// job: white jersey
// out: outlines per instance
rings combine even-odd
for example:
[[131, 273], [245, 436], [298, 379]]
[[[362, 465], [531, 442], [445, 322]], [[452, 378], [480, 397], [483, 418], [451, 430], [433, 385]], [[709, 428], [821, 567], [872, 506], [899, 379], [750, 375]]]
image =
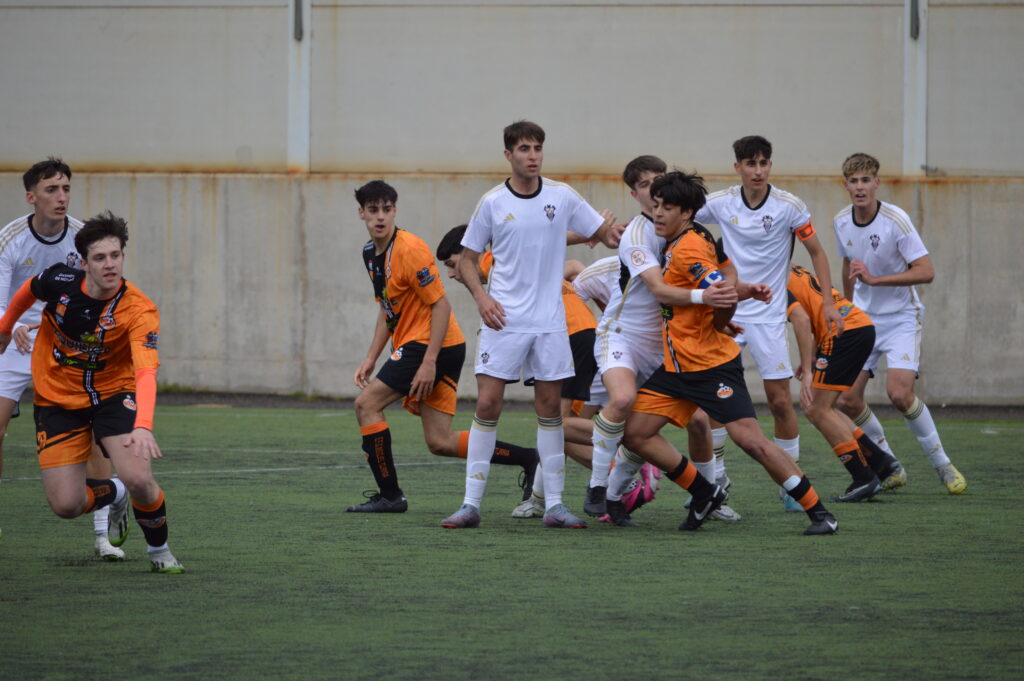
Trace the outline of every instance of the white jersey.
[[609, 256], [596, 261], [582, 270], [573, 282], [574, 289], [579, 297], [584, 301], [593, 300], [601, 306], [606, 307], [614, 291], [618, 290], [620, 274], [619, 260], [617, 256]]
[[[879, 201], [879, 206], [875, 218], [865, 225], [856, 224], [851, 204], [835, 215], [834, 222], [838, 254], [841, 258], [858, 259], [865, 263], [869, 272], [875, 276], [895, 274], [906, 271], [909, 263], [928, 254], [927, 250], [906, 212], [895, 205]], [[921, 311], [924, 307], [913, 286], [871, 286], [859, 281], [855, 282], [853, 303], [871, 316], [897, 313], [909, 310]]]
[[660, 268], [666, 240], [657, 236], [653, 222], [645, 215], [641, 214], [633, 219], [622, 234], [618, 256], [622, 277], [611, 298], [598, 325], [598, 334], [616, 331], [632, 335], [648, 336], [660, 338], [662, 333], [662, 316], [661, 307], [640, 277], [641, 273], [652, 268]]
[[548, 333], [567, 330], [561, 292], [567, 232], [572, 231], [586, 237], [592, 237], [603, 223], [603, 218], [569, 185], [542, 177], [537, 192], [528, 196], [515, 193], [506, 181], [486, 193], [478, 204], [461, 243], [464, 247], [483, 253], [489, 243], [494, 255], [494, 265], [488, 280], [488, 292], [503, 308], [506, 314], [504, 331], [524, 333]]
[[739, 303], [733, 320], [739, 323], [786, 323], [786, 292], [790, 263], [796, 231], [810, 223], [811, 217], [803, 201], [794, 195], [770, 185], [764, 200], [756, 207], [748, 206], [742, 193], [740, 184], [727, 189], [710, 194], [705, 205], [694, 218], [697, 223], [719, 225], [723, 240], [725, 253], [734, 264], [740, 280], [749, 283], [767, 283], [773, 292], [773, 301], [767, 305], [760, 301], [749, 299]]
[[[45, 237], [38, 234], [32, 226], [34, 214], [29, 214], [11, 222], [0, 230], [0, 314], [6, 311], [12, 297], [25, 281], [37, 275], [51, 265], [61, 263], [76, 268], [80, 267], [80, 258], [75, 247], [74, 238], [84, 223], [72, 217], [66, 217], [64, 231], [52, 237]], [[18, 325], [35, 325], [41, 322], [43, 301], [37, 301], [19, 319]]]

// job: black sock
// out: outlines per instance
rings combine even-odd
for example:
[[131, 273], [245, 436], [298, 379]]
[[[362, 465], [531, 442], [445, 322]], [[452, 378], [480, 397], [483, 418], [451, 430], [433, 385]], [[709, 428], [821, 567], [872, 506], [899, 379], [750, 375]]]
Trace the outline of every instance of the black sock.
[[164, 495], [161, 490], [157, 503], [148, 508], [141, 508], [132, 501], [134, 517], [141, 528], [148, 546], [161, 546], [167, 543], [168, 531], [166, 520], [166, 507]]
[[363, 435], [362, 447], [378, 487], [382, 496], [389, 500], [395, 500], [401, 497], [402, 493], [397, 481], [397, 472], [394, 465], [391, 446], [391, 433], [385, 422], [361, 428]]
[[91, 492], [93, 497], [92, 504], [85, 509], [82, 513], [89, 513], [113, 503], [116, 497], [116, 488], [112, 480], [108, 479], [92, 479], [86, 478], [86, 485]]
[[536, 449], [523, 447], [505, 442], [497, 441], [490, 463], [504, 465], [517, 465], [525, 468], [533, 464], [538, 461], [538, 454]]
[[885, 473], [893, 457], [884, 450], [879, 447], [868, 435], [862, 432], [857, 439], [858, 444], [865, 456], [868, 466], [880, 477]]

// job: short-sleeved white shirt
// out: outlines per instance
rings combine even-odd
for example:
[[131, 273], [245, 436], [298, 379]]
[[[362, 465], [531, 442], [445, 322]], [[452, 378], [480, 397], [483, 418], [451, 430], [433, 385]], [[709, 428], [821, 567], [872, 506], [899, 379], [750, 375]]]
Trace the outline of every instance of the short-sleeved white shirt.
[[609, 256], [596, 261], [582, 270], [573, 282], [574, 289], [579, 297], [584, 301], [593, 300], [602, 306], [606, 306], [614, 291], [618, 289], [620, 274], [619, 260], [617, 256]]
[[489, 243], [494, 256], [494, 265], [488, 280], [488, 293], [503, 307], [506, 314], [504, 331], [523, 333], [547, 333], [567, 330], [561, 290], [567, 231], [573, 231], [585, 237], [594, 236], [604, 219], [569, 185], [542, 177], [537, 193], [528, 196], [515, 193], [506, 181], [486, 193], [479, 202], [461, 243], [464, 247], [483, 253]]
[[[878, 211], [872, 221], [864, 225], [857, 224], [854, 219], [852, 205], [841, 210], [833, 219], [839, 258], [858, 259], [865, 263], [869, 272], [876, 277], [905, 272], [909, 263], [928, 254], [924, 244], [906, 212], [895, 205], [879, 201]], [[853, 303], [871, 316], [924, 310], [914, 286], [871, 286], [859, 281], [855, 282]]]
[[[37, 275], [51, 265], [61, 263], [76, 268], [80, 267], [80, 258], [74, 243], [75, 236], [82, 226], [82, 222], [70, 216], [66, 218], [64, 231], [52, 237], [45, 237], [38, 234], [31, 225], [34, 214], [29, 214], [11, 222], [0, 230], [0, 314], [5, 312], [10, 300], [25, 281]], [[34, 325], [40, 323], [44, 301], [37, 301], [19, 319], [18, 325]]]
[[735, 265], [740, 280], [749, 283], [767, 283], [774, 293], [772, 302], [767, 305], [760, 301], [749, 299], [739, 303], [733, 320], [739, 323], [786, 323], [786, 289], [792, 252], [795, 239], [794, 232], [812, 221], [805, 203], [794, 195], [770, 185], [767, 194], [759, 206], [748, 207], [739, 185], [708, 195], [706, 206], [695, 215], [695, 221], [702, 224], [717, 223], [720, 228], [726, 254]]
[[623, 232], [619, 248], [619, 262], [628, 272], [628, 279], [614, 290], [598, 326], [598, 333], [619, 329], [623, 334], [661, 337], [662, 329], [661, 307], [640, 276], [645, 270], [661, 267], [661, 260], [666, 241], [656, 235], [653, 222], [646, 216], [642, 214], [633, 219]]

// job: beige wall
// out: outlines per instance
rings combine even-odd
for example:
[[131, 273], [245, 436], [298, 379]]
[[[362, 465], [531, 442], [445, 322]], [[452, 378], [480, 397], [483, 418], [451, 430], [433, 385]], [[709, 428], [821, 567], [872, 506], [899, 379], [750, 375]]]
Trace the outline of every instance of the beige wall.
[[[162, 314], [160, 382], [204, 389], [353, 396], [351, 377], [366, 351], [377, 311], [359, 253], [367, 234], [356, 214], [352, 191], [372, 176], [334, 175], [80, 174], [74, 176], [72, 213], [83, 218], [108, 208], [130, 219], [128, 276], [159, 304]], [[1019, 259], [1024, 239], [1014, 220], [1024, 211], [1024, 180], [1019, 179], [886, 181], [880, 195], [906, 208], [919, 228], [936, 264], [936, 281], [921, 290], [927, 307], [921, 392], [929, 401], [968, 404], [1024, 404], [1024, 347], [1015, 341], [1024, 336], [1024, 316]], [[480, 195], [501, 177], [474, 175], [388, 176], [400, 193], [398, 224], [418, 233], [433, 248], [447, 229], [466, 220]], [[844, 205], [845, 194], [837, 180], [779, 176], [775, 182], [805, 199], [831, 255], [833, 276], [838, 275], [830, 217]], [[634, 213], [632, 202], [617, 177], [557, 176], [572, 183], [598, 208], [610, 208], [623, 218]], [[447, 288], [472, 353], [479, 319], [466, 291], [452, 282]], [[0, 173], [0, 214], [14, 217], [26, 212], [16, 174]], [[608, 254], [605, 249], [572, 248], [570, 255], [588, 262]], [[469, 364], [460, 383], [464, 396], [476, 393]], [[728, 185], [731, 177], [710, 177], [712, 189]], [[748, 371], [748, 383], [761, 395], [756, 375]], [[884, 400], [880, 381], [875, 381], [874, 400]], [[798, 249], [796, 261], [807, 264], [806, 255]]]

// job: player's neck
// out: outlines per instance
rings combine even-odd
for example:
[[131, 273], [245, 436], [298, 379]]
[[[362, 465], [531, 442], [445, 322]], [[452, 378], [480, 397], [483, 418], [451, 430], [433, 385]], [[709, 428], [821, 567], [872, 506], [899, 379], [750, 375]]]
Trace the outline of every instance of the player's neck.
[[528, 196], [535, 194], [539, 188], [541, 180], [539, 176], [525, 178], [513, 174], [509, 179], [509, 185], [512, 190], [518, 194]]
[[113, 297], [123, 284], [123, 277], [117, 280], [117, 284], [108, 289], [103, 287], [95, 282], [88, 276], [85, 276], [83, 284], [84, 292], [91, 298], [98, 300], [107, 300]]
[[387, 232], [385, 236], [379, 237], [373, 237], [372, 240], [374, 244], [376, 255], [380, 255], [386, 251], [394, 236], [397, 228], [398, 227], [392, 226], [392, 228]]
[[48, 237], [55, 236], [63, 231], [65, 227], [65, 218], [51, 221], [36, 213], [32, 219], [32, 229], [41, 236]]
[[766, 181], [762, 186], [751, 188], [744, 185], [740, 188], [747, 206], [753, 208], [759, 206], [764, 200], [769, 190], [769, 185]]
[[861, 225], [865, 225], [871, 222], [876, 216], [880, 206], [880, 202], [876, 200], [864, 207], [854, 206], [853, 213], [855, 222]]

